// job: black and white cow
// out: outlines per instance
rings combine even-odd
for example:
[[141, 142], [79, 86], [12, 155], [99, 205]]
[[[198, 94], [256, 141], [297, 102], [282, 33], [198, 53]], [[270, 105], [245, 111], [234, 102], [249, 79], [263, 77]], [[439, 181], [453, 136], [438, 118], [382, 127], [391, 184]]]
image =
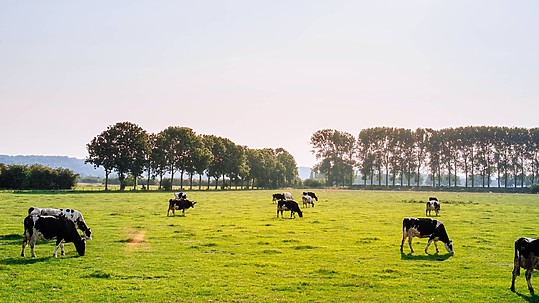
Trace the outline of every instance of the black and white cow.
[[514, 292], [515, 290], [515, 282], [516, 276], [520, 276], [520, 268], [526, 269], [525, 275], [529, 291], [533, 297], [534, 293], [534, 290], [532, 286], [531, 281], [532, 274], [534, 269], [539, 269], [539, 239], [525, 238], [519, 238], [515, 243], [514, 267], [512, 273], [512, 281], [510, 289]]
[[315, 193], [314, 192], [310, 192], [310, 191], [308, 192], [303, 192], [303, 196], [307, 195], [309, 196], [317, 201], [318, 201], [318, 199]]
[[443, 223], [437, 220], [428, 218], [416, 218], [408, 217], [403, 219], [403, 232], [400, 250], [402, 254], [404, 242], [408, 237], [409, 246], [412, 254], [414, 252], [412, 245], [412, 238], [415, 237], [424, 238], [428, 237], [429, 239], [424, 252], [428, 254], [427, 250], [430, 244], [434, 241], [437, 253], [439, 252], [437, 244], [437, 241], [442, 241], [446, 249], [449, 253], [454, 253], [452, 241], [449, 239]]
[[440, 202], [437, 200], [432, 200], [432, 199], [426, 202], [426, 216], [430, 216], [432, 211], [434, 211], [436, 216], [439, 216], [440, 206]]
[[28, 210], [28, 215], [41, 216], [63, 216], [68, 219], [74, 222], [77, 228], [82, 231], [85, 238], [88, 239], [92, 239], [92, 231], [87, 225], [81, 212], [77, 210], [71, 209], [66, 209], [44, 208], [30, 207]]
[[314, 199], [310, 196], [308, 195], [303, 195], [302, 197], [303, 207], [306, 207], [307, 204], [307, 206], [312, 205], [313, 208], [315, 206], [313, 200]]
[[278, 201], [277, 210], [277, 217], [279, 217], [279, 212], [281, 213], [281, 217], [283, 217], [283, 211], [291, 211], [291, 218], [294, 217], [295, 219], [295, 213], [298, 213], [299, 217], [303, 217], [303, 213], [299, 207], [298, 203], [292, 200], [280, 200]]
[[174, 195], [176, 200], [185, 199], [187, 199], [187, 196], [185, 192], [175, 192]]
[[61, 254], [65, 255], [64, 246], [64, 242], [70, 242], [74, 243], [76, 250], [80, 256], [84, 256], [86, 245], [85, 240], [78, 233], [74, 222], [62, 216], [35, 216], [29, 215], [24, 220], [24, 237], [21, 254], [24, 258], [24, 250], [28, 243], [30, 244], [32, 257], [36, 257], [34, 248], [37, 240], [49, 240], [56, 239], [56, 243], [53, 255], [56, 259], [58, 247], [61, 247]]
[[285, 198], [284, 194], [280, 193], [276, 193], [272, 195], [272, 202], [275, 202], [281, 200], [285, 200]]
[[170, 199], [169, 201], [169, 205], [167, 213], [168, 217], [171, 210], [172, 210], [173, 215], [175, 215], [175, 210], [182, 210], [182, 214], [185, 215], [185, 210], [195, 206], [197, 202], [193, 201], [190, 201], [186, 199]]

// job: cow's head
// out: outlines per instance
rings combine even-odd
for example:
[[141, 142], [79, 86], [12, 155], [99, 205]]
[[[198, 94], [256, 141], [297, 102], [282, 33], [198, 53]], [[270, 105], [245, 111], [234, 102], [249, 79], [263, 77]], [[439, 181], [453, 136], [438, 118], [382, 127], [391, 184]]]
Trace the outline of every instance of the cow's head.
[[194, 209], [194, 207], [197, 202], [193, 201], [191, 203], [191, 207], [193, 207]]
[[77, 252], [80, 256], [84, 256], [85, 254], [86, 243], [85, 239], [80, 238], [80, 239], [77, 240], [73, 242], [76, 248]]
[[452, 240], [450, 240], [446, 243], [444, 243], [444, 246], [445, 248], [448, 252], [453, 254], [454, 252], [453, 244]]
[[87, 229], [87, 230], [83, 232], [86, 239], [90, 239], [91, 241], [92, 237], [92, 233], [90, 228]]

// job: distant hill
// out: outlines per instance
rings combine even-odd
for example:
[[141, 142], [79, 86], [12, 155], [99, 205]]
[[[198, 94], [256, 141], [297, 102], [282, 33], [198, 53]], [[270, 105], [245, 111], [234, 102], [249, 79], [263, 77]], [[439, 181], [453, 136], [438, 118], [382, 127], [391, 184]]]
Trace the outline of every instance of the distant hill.
[[[93, 165], [84, 163], [84, 159], [80, 159], [64, 156], [50, 156], [28, 155], [30, 156], [22, 155], [13, 156], [5, 155], [0, 155], [0, 162], [9, 165], [15, 164], [22, 165], [28, 165], [39, 164], [53, 168], [66, 168], [71, 170], [82, 177], [104, 177], [104, 170], [101, 168], [94, 169]], [[298, 167], [298, 174], [301, 180], [309, 179], [311, 174], [311, 168], [307, 167]]]
[[22, 155], [13, 156], [5, 155], [0, 155], [0, 163], [7, 165], [17, 164], [20, 165], [26, 165], [41, 164], [41, 165], [53, 168], [64, 168], [72, 170], [74, 173], [78, 174], [82, 177], [87, 176], [100, 177], [104, 177], [104, 171], [102, 168], [94, 169], [93, 165], [84, 163], [84, 159], [80, 159], [64, 156], [50, 156], [28, 155], [30, 156]]

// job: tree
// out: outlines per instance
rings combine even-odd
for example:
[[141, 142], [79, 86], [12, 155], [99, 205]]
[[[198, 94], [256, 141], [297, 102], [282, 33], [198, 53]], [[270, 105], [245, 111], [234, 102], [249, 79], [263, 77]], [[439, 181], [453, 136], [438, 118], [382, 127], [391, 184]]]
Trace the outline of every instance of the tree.
[[356, 150], [355, 139], [351, 134], [335, 130], [326, 129], [315, 132], [311, 137], [311, 141], [310, 142], [313, 147], [312, 151], [315, 155], [316, 159], [320, 161], [314, 168], [325, 173], [326, 175], [328, 185], [338, 184], [340, 180], [344, 186], [345, 175], [349, 174], [352, 170], [355, 163], [354, 156]]
[[115, 151], [112, 140], [114, 139], [106, 132], [102, 132], [101, 134], [93, 138], [90, 143], [86, 145], [87, 147], [88, 155], [86, 159], [85, 158], [85, 163], [91, 163], [95, 168], [99, 167], [103, 167], [105, 174], [105, 190], [108, 190], [108, 183], [109, 177], [114, 168]]
[[110, 126], [103, 132], [92, 140], [87, 146], [89, 155], [85, 162], [94, 164], [94, 166], [104, 166], [107, 178], [110, 169], [114, 169], [118, 173], [118, 177], [120, 182], [120, 190], [124, 190], [126, 185], [125, 180], [128, 174], [131, 173], [135, 176], [139, 176], [143, 169], [145, 162], [144, 157], [146, 142], [148, 137], [146, 131], [137, 125], [130, 122], [119, 122], [114, 125]]
[[284, 169], [284, 181], [285, 183], [281, 186], [291, 186], [297, 183], [298, 177], [298, 170], [296, 162], [293, 156], [283, 148], [277, 148], [275, 151], [278, 163], [281, 163]]
[[225, 170], [225, 161], [224, 156], [226, 153], [226, 149], [225, 144], [223, 138], [212, 135], [203, 135], [202, 139], [204, 144], [210, 151], [212, 155], [213, 155], [206, 171], [208, 179], [208, 189], [210, 185], [210, 177], [214, 177], [216, 182], [215, 187], [217, 189], [218, 185], [218, 181], [220, 177], [224, 174]]

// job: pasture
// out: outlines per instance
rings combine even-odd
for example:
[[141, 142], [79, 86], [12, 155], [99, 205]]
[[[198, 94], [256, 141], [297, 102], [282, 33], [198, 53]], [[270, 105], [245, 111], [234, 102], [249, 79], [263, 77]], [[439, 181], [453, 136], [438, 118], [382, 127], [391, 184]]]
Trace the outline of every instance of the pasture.
[[[276, 218], [276, 204], [271, 203], [272, 191], [188, 191], [188, 198], [198, 202], [195, 207], [186, 211], [186, 215], [166, 216], [168, 201], [174, 194], [159, 192], [142, 192], [0, 193], [0, 302], [42, 301], [49, 302], [538, 302], [538, 296], [530, 297], [523, 274], [516, 280], [516, 294], [510, 291], [514, 241], [521, 236], [538, 237], [539, 197], [530, 195], [316, 190], [319, 199], [314, 208], [303, 208], [304, 218], [289, 219], [289, 212], [285, 212], [285, 218]], [[20, 257], [24, 218], [30, 206], [66, 208], [81, 210], [93, 234], [93, 240], [87, 241], [86, 256], [79, 258], [72, 243], [65, 244], [67, 255], [52, 259], [54, 242], [38, 242], [36, 248], [37, 258], [31, 259], [29, 248], [25, 257]], [[455, 248], [455, 254], [450, 256], [439, 242], [440, 253], [436, 255], [434, 245], [429, 246], [429, 256], [423, 252], [428, 239], [413, 238], [415, 253], [410, 255], [407, 243], [401, 255], [402, 218], [406, 216], [425, 217], [425, 201], [431, 193], [441, 200], [440, 220], [444, 223]], [[290, 190], [301, 207], [301, 190]], [[539, 288], [539, 277], [531, 280]]]

